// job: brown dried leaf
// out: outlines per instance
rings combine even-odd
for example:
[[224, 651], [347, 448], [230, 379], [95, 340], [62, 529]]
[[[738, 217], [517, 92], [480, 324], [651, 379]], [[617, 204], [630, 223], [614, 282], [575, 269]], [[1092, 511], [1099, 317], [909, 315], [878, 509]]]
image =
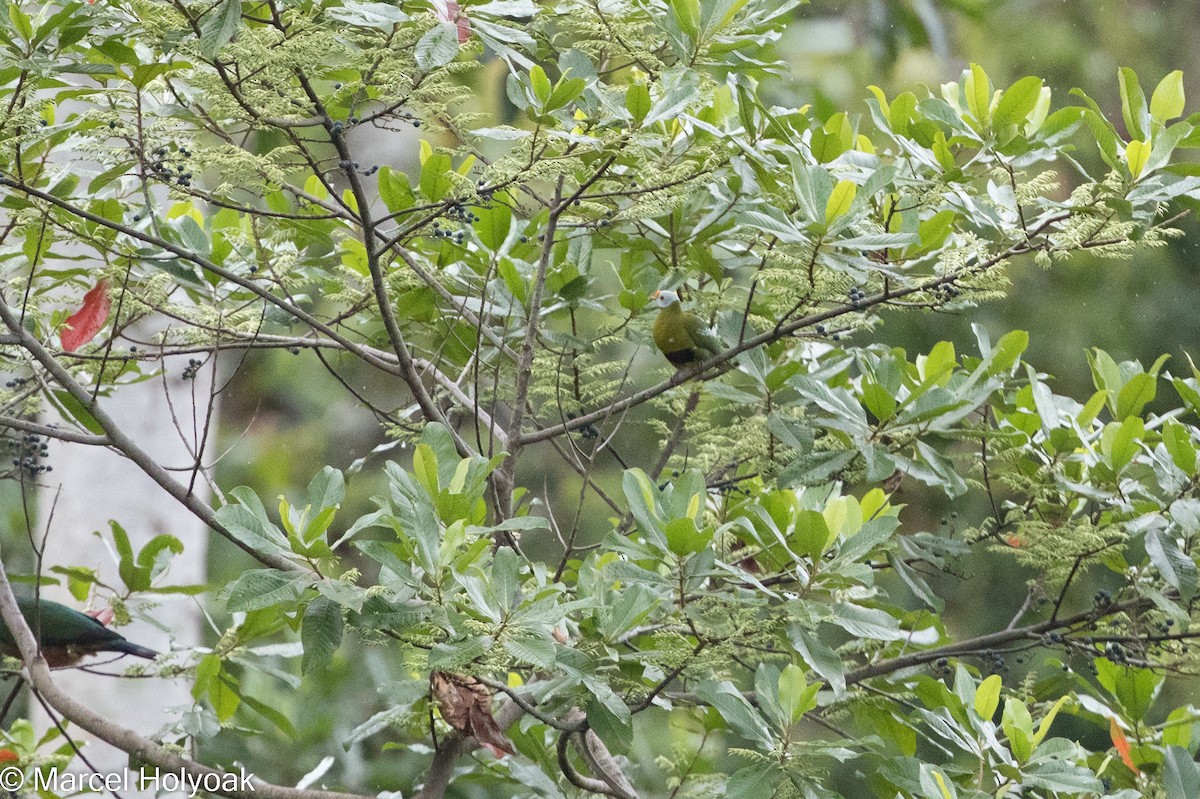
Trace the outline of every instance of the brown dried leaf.
[[500, 729], [491, 713], [491, 694], [488, 688], [473, 677], [445, 672], [432, 672], [430, 678], [432, 695], [439, 707], [442, 717], [454, 730], [467, 737], [473, 737], [499, 758], [503, 753], [514, 754], [513, 747]]

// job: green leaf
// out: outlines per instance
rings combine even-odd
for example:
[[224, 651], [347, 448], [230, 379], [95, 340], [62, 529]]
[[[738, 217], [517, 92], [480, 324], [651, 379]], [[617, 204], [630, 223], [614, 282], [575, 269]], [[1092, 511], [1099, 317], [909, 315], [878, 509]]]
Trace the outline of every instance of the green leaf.
[[841, 180], [834, 187], [828, 199], [825, 209], [825, 224], [828, 225], [838, 218], [846, 214], [850, 209], [856, 194], [857, 188], [856, 184], [848, 180]]
[[51, 393], [65, 412], [69, 416], [90, 432], [99, 435], [105, 435], [105, 430], [86, 408], [71, 394], [64, 390], [56, 390]]
[[1066, 703], [1072, 699], [1069, 695], [1060, 697], [1041, 721], [1037, 730], [1031, 741], [1033, 747], [1035, 750], [1045, 738], [1049, 731], [1056, 717]]
[[1144, 720], [1162, 685], [1163, 676], [1150, 669], [1115, 664], [1107, 658], [1095, 658], [1097, 681], [1112, 695], [1116, 698], [1131, 720], [1138, 721]]
[[853, 636], [873, 640], [899, 640], [907, 638], [912, 634], [907, 631], [901, 630], [895, 618], [883, 610], [875, 608], [866, 608], [845, 602], [840, 602], [832, 606], [832, 613], [827, 620], [843, 628]]
[[555, 86], [545, 106], [545, 112], [553, 111], [563, 107], [580, 96], [586, 87], [586, 81], [580, 78], [564, 78]]
[[1165, 581], [1179, 591], [1181, 599], [1185, 605], [1196, 595], [1198, 585], [1197, 568], [1193, 559], [1182, 551], [1174, 539], [1158, 530], [1149, 530], [1145, 536], [1145, 548], [1151, 562], [1158, 570]]
[[795, 523], [795, 532], [789, 542], [792, 547], [799, 552], [807, 555], [814, 561], [818, 561], [832, 542], [833, 536], [823, 515], [818, 511], [807, 509], [802, 509], [796, 512]]
[[1190, 751], [1194, 728], [1196, 721], [1196, 710], [1190, 706], [1182, 706], [1174, 709], [1168, 716], [1162, 727], [1162, 744], [1168, 747], [1172, 746], [1179, 747]]
[[964, 87], [969, 110], [978, 122], [981, 128], [988, 127], [990, 120], [990, 106], [992, 98], [992, 93], [989, 79], [986, 73], [980, 65], [972, 63], [965, 81]]
[[1131, 175], [1135, 180], [1139, 177], [1144, 169], [1151, 155], [1151, 143], [1138, 140], [1133, 140], [1128, 143], [1126, 147], [1125, 154], [1127, 165]]
[[552, 85], [543, 68], [539, 65], [534, 65], [530, 70], [529, 76], [532, 89], [535, 97], [538, 101], [539, 105], [544, 108], [550, 98], [552, 90]]
[[243, 572], [229, 588], [228, 609], [232, 612], [255, 610], [298, 599], [314, 579], [311, 574], [304, 572], [284, 572], [272, 569], [261, 569]]
[[1006, 702], [1002, 716], [1002, 728], [1007, 737], [1014, 756], [1019, 763], [1026, 763], [1033, 752], [1032, 736], [1033, 738], [1032, 718], [1025, 704], [1014, 697], [1010, 697]]
[[993, 674], [983, 680], [977, 689], [974, 699], [974, 709], [981, 719], [988, 720], [992, 719], [999, 705], [1002, 682], [1000, 675]]
[[482, 245], [494, 252], [499, 251], [507, 239], [511, 226], [512, 214], [507, 197], [502, 193], [497, 193], [490, 205], [477, 207], [474, 212], [478, 218], [473, 227]]
[[416, 46], [414, 56], [418, 67], [425, 71], [430, 71], [450, 63], [457, 56], [459, 49], [458, 31], [456, 23], [444, 22], [439, 22], [419, 39]]
[[760, 750], [768, 752], [774, 750], [774, 739], [765, 720], [749, 703], [737, 688], [729, 681], [714, 682], [710, 680], [700, 684], [696, 690], [700, 699], [715, 708], [726, 721], [742, 736], [756, 743]]
[[309, 507], [314, 510], [340, 507], [345, 495], [345, 480], [341, 471], [330, 466], [326, 466], [312, 478], [306, 492], [306, 501]]
[[1139, 450], [1139, 443], [1144, 436], [1145, 430], [1145, 424], [1141, 418], [1135, 416], [1118, 423], [1114, 422], [1105, 426], [1101, 436], [1101, 451], [1109, 460], [1114, 472], [1119, 472], [1130, 463]]
[[388, 166], [382, 166], [378, 174], [378, 188], [380, 196], [389, 212], [396, 213], [411, 207], [414, 203], [414, 197], [407, 175]]
[[993, 352], [991, 363], [987, 374], [994, 375], [1003, 374], [1009, 372], [1023, 353], [1027, 350], [1029, 343], [1029, 333], [1020, 329], [1008, 332], [998, 341]]
[[632, 717], [627, 707], [623, 702], [613, 703], [605, 703], [590, 697], [586, 704], [586, 713], [589, 726], [612, 752], [619, 755], [628, 753], [634, 737], [633, 732]]
[[664, 531], [669, 551], [681, 558], [686, 556], [704, 551], [712, 541], [715, 531], [711, 528], [699, 529], [693, 519], [689, 517], [672, 519], [665, 526]]
[[208, 692], [208, 696], [218, 720], [223, 723], [229, 720], [233, 716], [241, 702], [237, 679], [224, 670], [211, 686]]
[[214, 59], [218, 53], [235, 35], [241, 24], [242, 0], [223, 0], [218, 6], [203, 17], [200, 27], [200, 51], [206, 58]]
[[419, 184], [422, 195], [431, 202], [438, 202], [445, 198], [453, 186], [453, 182], [449, 175], [452, 170], [452, 161], [450, 155], [443, 153], [432, 153], [427, 157], [422, 165]]
[[681, 30], [694, 40], [699, 32], [700, 8], [699, 0], [669, 0], [669, 4], [676, 22]]
[[1156, 392], [1157, 377], [1153, 374], [1147, 373], [1134, 374], [1118, 393], [1116, 415], [1118, 420], [1123, 420], [1131, 416], [1139, 415], [1147, 403], [1154, 399]]
[[637, 82], [629, 86], [626, 92], [625, 106], [633, 118], [633, 127], [640, 127], [652, 107], [652, 102], [648, 87], [645, 83]]
[[726, 783], [723, 796], [727, 799], [771, 799], [786, 775], [775, 763], [765, 762], [742, 768], [731, 775]]
[[284, 714], [272, 707], [248, 695], [242, 695], [241, 699], [242, 703], [263, 717], [289, 738], [293, 739], [297, 737], [295, 729]]
[[1178, 746], [1168, 746], [1163, 759], [1163, 786], [1167, 799], [1193, 799], [1200, 795], [1200, 772], [1189, 751]]
[[1196, 474], [1197, 459], [1197, 450], [1191, 439], [1191, 435], [1188, 428], [1176, 422], [1165, 422], [1162, 428], [1162, 441], [1174, 464], [1190, 478]]
[[1010, 124], [1022, 125], [1037, 105], [1041, 96], [1043, 85], [1042, 77], [1028, 76], [1017, 81], [1003, 93], [993, 116], [993, 126], [998, 127]]
[[1118, 74], [1122, 113], [1127, 131], [1131, 139], [1140, 140], [1144, 139], [1148, 136], [1147, 123], [1149, 118], [1144, 94], [1141, 89], [1135, 72], [1129, 68], [1121, 67]]
[[778, 700], [786, 723], [793, 725], [799, 722], [805, 713], [817, 707], [816, 695], [822, 685], [818, 681], [810, 685], [806, 681], [804, 671], [794, 664], [788, 664], [781, 672], [778, 681]]
[[844, 665], [835, 651], [818, 636], [792, 623], [788, 628], [788, 635], [793, 647], [809, 667], [827, 681], [837, 697], [843, 694], [846, 687]]
[[301, 641], [304, 649], [301, 670], [304, 675], [328, 665], [340, 645], [343, 631], [343, 620], [341, 606], [322, 595], [307, 604], [301, 627]]
[[1150, 116], [1157, 122], [1164, 125], [1169, 121], [1182, 115], [1185, 109], [1185, 96], [1182, 71], [1175, 70], [1163, 78], [1154, 90], [1150, 103]]

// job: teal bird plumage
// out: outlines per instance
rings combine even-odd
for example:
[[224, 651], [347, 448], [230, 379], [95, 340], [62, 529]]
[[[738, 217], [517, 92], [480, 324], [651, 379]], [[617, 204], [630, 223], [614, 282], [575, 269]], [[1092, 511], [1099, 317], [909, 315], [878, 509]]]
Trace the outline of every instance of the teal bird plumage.
[[[23, 616], [39, 642], [45, 658], [52, 668], [73, 665], [85, 656], [102, 652], [120, 653], [151, 660], [159, 655], [155, 651], [131, 642], [96, 619], [59, 603], [44, 599], [35, 600], [31, 597], [17, 596], [17, 602]], [[0, 653], [14, 657], [20, 657], [14, 638], [6, 625], [0, 623]]]

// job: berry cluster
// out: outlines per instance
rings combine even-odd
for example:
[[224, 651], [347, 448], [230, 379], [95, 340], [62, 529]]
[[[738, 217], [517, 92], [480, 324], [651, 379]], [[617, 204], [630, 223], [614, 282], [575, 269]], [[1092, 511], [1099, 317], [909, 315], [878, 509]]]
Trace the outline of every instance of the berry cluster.
[[203, 363], [200, 359], [190, 358], [188, 361], [188, 366], [183, 370], [182, 377], [185, 380], [193, 380], [197, 375]]
[[48, 442], [40, 436], [30, 433], [18, 438], [8, 440], [8, 447], [12, 455], [11, 464], [31, 478], [53, 470], [51, 466], [42, 462], [48, 455]]
[[943, 302], [949, 301], [954, 299], [961, 295], [962, 291], [958, 287], [951, 283], [947, 283], [937, 286], [934, 290], [935, 294], [940, 294]]
[[[148, 165], [151, 171], [161, 179], [168, 183], [174, 182], [181, 187], [190, 187], [193, 174], [185, 163], [172, 163], [168, 149], [161, 146], [152, 151], [153, 158]], [[178, 147], [179, 161], [184, 161], [191, 156], [191, 152], [184, 147]]]
[[380, 165], [376, 164], [371, 166], [364, 170], [360, 169], [360, 164], [358, 161], [342, 160], [337, 164], [339, 168], [344, 171], [356, 170], [363, 176], [369, 176], [374, 174], [380, 169]]
[[17, 388], [22, 386], [27, 383], [27, 378], [21, 377], [17, 377], [10, 380], [5, 383], [5, 387], [10, 388]]
[[1001, 653], [991, 650], [985, 650], [979, 654], [983, 661], [983, 665], [993, 673], [997, 674], [1009, 672], [1010, 668], [1005, 658]]
[[445, 212], [445, 216], [449, 221], [470, 224], [480, 220], [480, 217], [460, 203], [451, 203], [447, 208]]
[[[480, 220], [480, 217], [461, 203], [449, 203], [444, 214], [445, 219], [451, 223], [469, 225]], [[465, 233], [461, 230], [456, 231], [442, 228], [440, 221], [433, 221], [433, 238], [445, 238], [456, 244], [463, 244]]]
[[857, 287], [852, 287], [848, 293], [851, 305], [857, 309], [866, 298], [866, 293]]
[[465, 234], [463, 231], [453, 231], [441, 228], [440, 223], [435, 221], [433, 224], [433, 238], [445, 238], [450, 240], [454, 243], [459, 244], [463, 243]]

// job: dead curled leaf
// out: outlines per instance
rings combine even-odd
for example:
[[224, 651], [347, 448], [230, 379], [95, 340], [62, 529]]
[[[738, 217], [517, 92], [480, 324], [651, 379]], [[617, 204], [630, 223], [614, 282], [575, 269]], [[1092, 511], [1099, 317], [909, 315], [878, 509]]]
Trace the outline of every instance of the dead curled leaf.
[[486, 747], [497, 757], [515, 753], [511, 744], [500, 729], [491, 712], [491, 693], [487, 687], [471, 676], [442, 672], [432, 672], [430, 677], [431, 693], [438, 705], [443, 719], [456, 731], [465, 736], [474, 738], [482, 745]]

